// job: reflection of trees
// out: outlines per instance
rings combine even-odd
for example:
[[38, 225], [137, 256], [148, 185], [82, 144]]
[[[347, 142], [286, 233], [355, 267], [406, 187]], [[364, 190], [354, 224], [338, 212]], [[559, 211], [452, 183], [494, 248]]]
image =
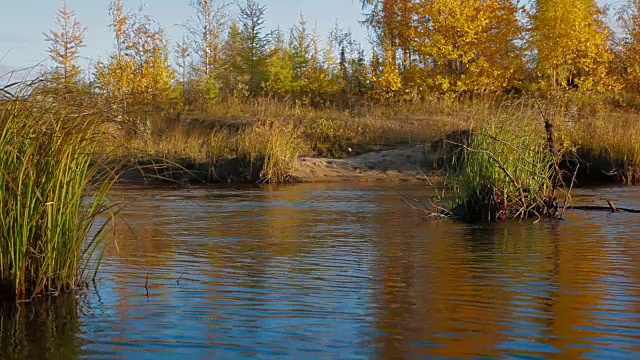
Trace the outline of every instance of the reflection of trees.
[[[634, 309], [632, 303], [639, 304], [636, 300], [638, 285], [638, 249], [639, 228], [631, 226], [623, 216], [610, 217], [598, 213], [596, 222], [591, 217], [595, 214], [583, 213], [572, 214], [571, 221], [580, 225], [552, 229], [551, 233], [554, 244], [555, 272], [557, 287], [550, 302], [550, 309], [553, 319], [549, 325], [548, 335], [550, 343], [565, 353], [567, 357], [577, 358], [592, 357], [611, 357], [611, 353], [596, 353], [601, 350], [614, 351], [632, 347], [637, 352], [637, 345], [629, 345], [629, 337], [619, 334], [628, 318], [637, 318], [639, 309]], [[623, 309], [625, 302], [628, 308]]]
[[[396, 224], [390, 224], [391, 231], [380, 230], [383, 245], [380, 249], [380, 289], [378, 293], [377, 322], [379, 352], [380, 358], [411, 357], [421, 354], [449, 357], [492, 356], [502, 351], [527, 352], [521, 349], [509, 348], [522, 341], [539, 341], [576, 356], [584, 355], [583, 349], [568, 349], [567, 345], [596, 335], [587, 330], [575, 328], [594, 324], [593, 316], [588, 313], [594, 310], [603, 299], [599, 283], [604, 275], [603, 261], [597, 261], [605, 256], [602, 246], [591, 246], [583, 240], [594, 235], [594, 228], [571, 226], [569, 231], [558, 222], [539, 225], [528, 223], [514, 223], [485, 226], [444, 223], [422, 225], [407, 233], [398, 233], [397, 229], [411, 229], [399, 219]], [[535, 354], [533, 343], [529, 342], [529, 353]]]
[[80, 331], [80, 325], [78, 313], [78, 303], [75, 294], [65, 294], [45, 301], [39, 300], [35, 302], [26, 304], [5, 303], [0, 306], [0, 356], [4, 359], [75, 359], [81, 355], [82, 340], [79, 335]]
[[[234, 313], [236, 303], [244, 303], [246, 314], [273, 306], [286, 306], [288, 301], [305, 300], [313, 310], [313, 292], [298, 291], [297, 299], [287, 299], [285, 295], [294, 293], [289, 287], [299, 290], [307, 286], [320, 286], [318, 272], [322, 267], [317, 261], [327, 256], [325, 250], [331, 251], [331, 236], [339, 229], [357, 224], [360, 231], [367, 226], [360, 216], [368, 216], [355, 211], [347, 212], [314, 203], [315, 197], [308, 192], [316, 186], [288, 188], [282, 191], [237, 194], [224, 190], [225, 196], [211, 195], [205, 191], [187, 201], [176, 193], [159, 200], [151, 198], [135, 201], [121, 214], [127, 223], [119, 224], [118, 253], [113, 246], [106, 255], [108, 284], [100, 287], [107, 290], [116, 310], [113, 317], [113, 325], [123, 337], [114, 338], [116, 343], [132, 342], [127, 329], [145, 321], [172, 323], [178, 316], [162, 313], [160, 309], [169, 306], [190, 315], [190, 304], [208, 309], [207, 317], [215, 320], [190, 324], [205, 330], [200, 332], [214, 343], [222, 341], [215, 335], [227, 333], [230, 325], [243, 320]], [[266, 302], [265, 295], [283, 295], [282, 303]], [[150, 298], [145, 300], [144, 280], [150, 274]], [[345, 257], [344, 263], [348, 266], [351, 249], [347, 248], [337, 256]], [[244, 335], [249, 335], [257, 329], [243, 329]], [[181, 277], [185, 292], [175, 281]], [[331, 292], [330, 284], [321, 283]], [[255, 315], [257, 322], [264, 313]], [[351, 246], [359, 247], [355, 241]]]
[[[484, 319], [490, 319], [499, 313], [500, 295], [495, 293], [491, 285], [492, 279], [476, 275], [483, 273], [483, 263], [468, 263], [474, 259], [470, 254], [478, 246], [466, 247], [464, 233], [458, 231], [459, 227], [451, 223], [427, 224], [418, 227], [400, 223], [395, 229], [415, 229], [401, 237], [396, 233], [382, 231], [384, 247], [380, 248], [382, 279], [377, 318], [380, 338], [375, 341], [380, 344], [379, 353], [380, 358], [411, 358], [421, 354], [432, 356], [465, 356], [490, 353], [499, 338], [500, 327]], [[474, 301], [490, 298], [498, 301], [479, 303]]]
[[598, 242], [599, 235], [596, 226], [574, 226], [562, 229], [558, 223], [551, 223], [546, 234], [551, 247], [549, 277], [549, 282], [553, 284], [545, 305], [549, 313], [549, 317], [545, 333], [548, 343], [568, 356], [579, 358], [584, 357], [586, 349], [574, 345], [582, 343], [591, 336], [596, 335], [580, 328], [593, 324], [593, 312], [601, 301], [604, 291], [600, 287], [601, 278], [606, 270], [601, 260], [606, 256], [604, 249]]
[[209, 226], [193, 234], [207, 240], [200, 241], [199, 249], [213, 267], [213, 273], [208, 273], [212, 278], [224, 280], [228, 271], [237, 271], [247, 281], [255, 283], [264, 278], [266, 270], [277, 257], [296, 257], [305, 252], [309, 244], [305, 236], [305, 224], [309, 218], [294, 205], [302, 200], [303, 193], [291, 187], [290, 191], [264, 193], [228, 200], [223, 198], [214, 204], [209, 204], [207, 213]]

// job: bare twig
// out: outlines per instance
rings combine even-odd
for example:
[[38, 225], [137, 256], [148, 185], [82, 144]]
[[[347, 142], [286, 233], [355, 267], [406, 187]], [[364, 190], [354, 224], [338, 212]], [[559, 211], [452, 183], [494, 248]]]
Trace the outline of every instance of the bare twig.
[[580, 165], [578, 162], [577, 165], [574, 171], [570, 185], [568, 190], [567, 192], [564, 188], [563, 190], [565, 193], [565, 197], [562, 209], [559, 215], [560, 215], [561, 218], [564, 212], [567, 208], [571, 199], [571, 192], [575, 183], [577, 175], [578, 170]]
[[[426, 216], [434, 218], [446, 218], [450, 216], [445, 213], [441, 213], [429, 210], [424, 203], [421, 202], [416, 199], [412, 198], [400, 193], [402, 197], [402, 202], [409, 207], [424, 214]], [[444, 210], [448, 212], [447, 210], [436, 206], [433, 207], [437, 210], [440, 209]], [[418, 203], [420, 207], [414, 205], [409, 202]]]

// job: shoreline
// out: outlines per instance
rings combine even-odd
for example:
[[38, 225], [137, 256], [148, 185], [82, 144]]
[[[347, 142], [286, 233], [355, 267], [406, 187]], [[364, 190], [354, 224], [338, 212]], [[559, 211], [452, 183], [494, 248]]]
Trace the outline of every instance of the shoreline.
[[[406, 182], [425, 182], [431, 184], [442, 184], [442, 175], [438, 171], [437, 163], [439, 154], [423, 144], [404, 144], [396, 148], [366, 152], [356, 156], [341, 158], [317, 157], [299, 157], [294, 170], [287, 177], [286, 181], [269, 182], [275, 184], [401, 181]], [[223, 159], [213, 162], [199, 162], [186, 158], [182, 160], [147, 159], [123, 161], [117, 166], [116, 172], [122, 171], [115, 184], [160, 186], [206, 184], [254, 184], [267, 183], [260, 178], [264, 163], [260, 160], [232, 158]], [[633, 185], [638, 183], [640, 171], [637, 167], [628, 167], [629, 175], [623, 174], [621, 165], [612, 160], [580, 154], [583, 160], [588, 159], [585, 166], [581, 166], [577, 174], [575, 187], [589, 187], [607, 185]]]
[[[361, 155], [341, 159], [321, 157], [300, 157], [293, 172], [285, 183], [355, 182], [400, 181], [435, 181], [438, 177], [430, 174], [433, 170], [434, 157], [426, 154], [424, 144], [407, 146], [394, 149], [368, 152]], [[117, 183], [129, 185], [145, 185], [215, 183], [242, 184], [260, 183], [261, 162], [234, 158], [221, 160], [215, 163], [199, 163], [187, 160], [171, 162], [160, 160], [150, 160], [134, 161], [119, 177]]]

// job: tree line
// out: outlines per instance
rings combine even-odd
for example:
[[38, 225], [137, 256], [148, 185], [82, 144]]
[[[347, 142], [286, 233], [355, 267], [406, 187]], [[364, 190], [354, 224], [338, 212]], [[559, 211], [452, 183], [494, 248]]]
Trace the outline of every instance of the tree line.
[[[92, 81], [87, 84], [77, 63], [80, 48], [84, 46], [84, 27], [64, 1], [57, 15], [57, 28], [46, 35], [50, 55], [55, 65], [49, 76], [58, 84], [81, 85], [93, 92], [106, 95], [122, 108], [149, 105], [181, 111], [188, 109], [205, 110], [226, 98], [272, 97], [314, 104], [350, 103], [363, 100], [380, 102], [421, 98], [435, 93], [465, 94], [515, 92], [547, 92], [561, 89], [605, 93], [623, 92], [640, 95], [640, 0], [630, 0], [614, 14], [609, 14], [593, 0], [535, 0], [526, 6], [515, 0], [361, 0], [366, 24], [374, 38], [369, 52], [346, 30], [336, 24], [325, 39], [310, 28], [303, 15], [290, 29], [265, 29], [267, 8], [256, 0], [245, 0], [234, 4], [218, 0], [189, 0], [193, 16], [183, 23], [186, 35], [176, 44], [169, 43], [165, 29], [141, 8], [128, 9], [122, 0], [114, 0], [109, 5], [110, 25], [115, 45], [106, 60], [100, 61], [90, 70]], [[620, 31], [614, 33], [606, 22], [607, 15], [614, 15]]]

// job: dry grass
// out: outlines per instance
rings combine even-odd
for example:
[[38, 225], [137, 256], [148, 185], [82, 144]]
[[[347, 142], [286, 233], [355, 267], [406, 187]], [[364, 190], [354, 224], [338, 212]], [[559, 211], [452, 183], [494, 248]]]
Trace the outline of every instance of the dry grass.
[[497, 100], [490, 98], [467, 102], [433, 98], [420, 103], [361, 106], [344, 111], [336, 108], [315, 108], [291, 103], [260, 99], [243, 102], [236, 100], [229, 100], [212, 109], [207, 114], [197, 113], [185, 115], [182, 123], [202, 129], [234, 127], [239, 124], [266, 123], [293, 124], [305, 144], [304, 155], [315, 156], [341, 157], [349, 155], [347, 148], [356, 149], [359, 153], [382, 147], [433, 140], [451, 131], [468, 127], [475, 114], [489, 112]]
[[640, 165], [640, 114], [633, 113], [613, 112], [602, 112], [589, 119], [578, 121], [570, 131], [572, 142], [575, 147], [591, 151], [595, 155], [600, 155], [612, 160], [620, 162], [626, 166], [631, 165]]
[[292, 123], [268, 122], [260, 122], [240, 132], [234, 139], [237, 145], [238, 154], [245, 154], [252, 160], [263, 161], [262, 180], [267, 181], [280, 181], [287, 180], [290, 174], [295, 170], [298, 158], [304, 145], [300, 137], [300, 131], [296, 129]]
[[159, 117], [152, 122], [150, 135], [117, 139], [110, 147], [117, 156], [165, 158], [172, 161], [189, 159], [199, 162], [208, 162], [235, 157], [266, 160], [268, 178], [278, 178], [293, 170], [296, 156], [344, 157], [374, 150], [424, 142], [428, 144], [454, 131], [474, 128], [490, 120], [502, 118], [506, 111], [524, 118], [544, 113], [556, 125], [559, 142], [569, 148], [589, 149], [622, 162], [636, 164], [640, 163], [640, 128], [640, 115], [613, 109], [596, 99], [566, 95], [537, 101], [530, 99], [508, 99], [490, 96], [465, 100], [442, 98], [427, 99], [419, 103], [400, 103], [383, 106], [361, 106], [345, 111], [335, 108], [316, 108], [266, 99], [244, 101], [232, 99], [219, 104], [205, 114], [184, 114], [179, 118]]
[[294, 170], [297, 163], [297, 159], [305, 149], [305, 145], [301, 138], [300, 133], [292, 123], [288, 123], [269, 121], [256, 121], [238, 130], [234, 130], [223, 127], [209, 129], [180, 124], [164, 128], [156, 129], [146, 136], [115, 137], [105, 143], [103, 152], [108, 153], [115, 159], [121, 159], [125, 158], [137, 160], [154, 159], [162, 159], [179, 165], [185, 161], [208, 164], [213, 164], [220, 160], [237, 158], [253, 162], [259, 162], [263, 164], [261, 180], [271, 182], [285, 181]]

